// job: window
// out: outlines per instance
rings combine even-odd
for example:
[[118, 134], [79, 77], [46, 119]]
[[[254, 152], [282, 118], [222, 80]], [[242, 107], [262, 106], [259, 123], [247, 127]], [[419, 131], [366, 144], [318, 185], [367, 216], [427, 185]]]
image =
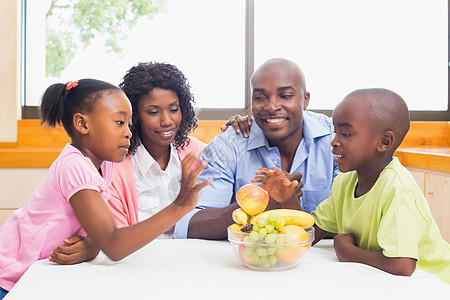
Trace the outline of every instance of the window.
[[[154, 60], [165, 61], [177, 65], [190, 81], [198, 106], [202, 109], [200, 119], [226, 119], [229, 115], [249, 112], [249, 78], [255, 67], [271, 57], [285, 57], [296, 61], [304, 70], [311, 99], [309, 109], [330, 114], [337, 102], [354, 89], [368, 87], [386, 87], [398, 93], [407, 101], [413, 120], [450, 120], [448, 85], [449, 60], [448, 39], [448, 0], [427, 1], [423, 0], [380, 0], [374, 1], [340, 0], [305, 1], [293, 0], [245, 0], [216, 1], [202, 0], [154, 0], [155, 5], [160, 5], [156, 14], [150, 18], [141, 17], [133, 28], [124, 31], [129, 36], [120, 40], [121, 49], [120, 53], [107, 52], [105, 48], [106, 34], [97, 32], [86, 48], [78, 47], [75, 55], [59, 76], [45, 76], [46, 15], [52, 2], [72, 5], [78, 1], [65, 0], [33, 1], [22, 0], [26, 3], [26, 40], [24, 116], [37, 117], [36, 108], [43, 90], [53, 82], [64, 82], [85, 77], [94, 77], [118, 84], [126, 71], [137, 62]], [[75, 41], [79, 33], [70, 22], [70, 10], [55, 10], [51, 20], [53, 27], [71, 29]]]
[[[94, 31], [95, 36], [85, 48], [78, 40], [81, 34], [71, 21], [75, 1], [63, 0], [44, 1], [48, 4], [43, 6], [43, 1], [26, 1], [27, 18], [26, 23], [26, 77], [25, 106], [38, 106], [42, 94], [46, 87], [56, 82], [65, 82], [87, 77], [101, 79], [118, 85], [128, 69], [139, 62], [164, 61], [176, 65], [188, 78], [198, 106], [210, 110], [228, 107], [225, 119], [233, 112], [244, 113], [245, 63], [245, 23], [245, 2], [239, 0], [225, 1], [193, 0], [163, 0], [158, 13], [151, 18], [142, 17], [128, 32], [125, 27], [126, 41], [119, 41], [122, 48], [119, 54], [106, 50], [107, 35]], [[66, 43], [63, 34], [70, 34], [77, 47], [77, 52], [60, 74], [54, 75], [46, 73], [49, 63], [53, 63], [52, 59], [62, 64], [66, 63], [60, 57], [60, 52], [56, 52], [54, 57], [47, 57], [47, 66], [45, 47], [50, 42], [45, 39], [47, 25], [47, 34], [59, 34], [61, 38], [53, 43]], [[52, 3], [57, 3], [52, 7], [51, 16], [49, 12]]]
[[308, 89], [311, 94], [309, 109], [330, 110], [348, 93], [358, 88], [383, 87], [393, 90], [405, 99], [410, 110], [416, 112], [424, 111], [435, 112], [435, 116], [447, 112], [447, 121], [449, 116], [448, 83], [448, 13], [446, 0], [435, 1], [385, 0], [370, 1], [348, 0], [332, 0], [310, 1], [282, 0], [275, 2], [268, 0], [257, 0], [255, 4], [255, 67], [270, 57], [286, 57], [296, 61], [304, 70]]

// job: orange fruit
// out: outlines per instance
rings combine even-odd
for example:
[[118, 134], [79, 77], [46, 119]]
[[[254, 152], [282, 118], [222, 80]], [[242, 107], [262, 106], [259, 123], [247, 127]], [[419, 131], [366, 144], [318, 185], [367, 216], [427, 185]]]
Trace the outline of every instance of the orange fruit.
[[[306, 244], [288, 245], [283, 246], [285, 251], [277, 250], [276, 255], [279, 260], [287, 263], [291, 263], [297, 261], [307, 251], [310, 246], [310, 243], [304, 243]], [[279, 232], [281, 234], [285, 234], [290, 236], [292, 240], [289, 244], [292, 243], [296, 243], [306, 241], [309, 239], [309, 235], [301, 226], [295, 225], [285, 225], [283, 231]]]
[[255, 266], [259, 265], [259, 263], [253, 261], [252, 257], [245, 254], [245, 250], [246, 246], [244, 245], [239, 245], [239, 254], [242, 260], [245, 264]]

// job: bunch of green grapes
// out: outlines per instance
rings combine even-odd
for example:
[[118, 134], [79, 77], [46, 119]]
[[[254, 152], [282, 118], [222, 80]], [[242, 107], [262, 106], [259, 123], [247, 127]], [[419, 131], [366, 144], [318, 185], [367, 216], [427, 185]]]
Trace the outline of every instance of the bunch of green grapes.
[[284, 235], [278, 235], [278, 232], [283, 230], [286, 221], [276, 213], [270, 213], [267, 218], [258, 218], [258, 222], [254, 225], [248, 236], [244, 237], [243, 241], [255, 245], [248, 245], [244, 250], [244, 255], [251, 257], [252, 261], [257, 265], [261, 265], [265, 268], [271, 268], [275, 266], [277, 262], [276, 252], [282, 253], [286, 250], [284, 249], [285, 239]]

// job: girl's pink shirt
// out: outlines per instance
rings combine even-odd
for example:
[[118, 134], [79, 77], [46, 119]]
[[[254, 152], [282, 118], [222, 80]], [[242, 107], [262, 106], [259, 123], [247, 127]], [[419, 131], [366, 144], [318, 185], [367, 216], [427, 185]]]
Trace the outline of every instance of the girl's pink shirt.
[[50, 167], [48, 173], [34, 191], [31, 197], [25, 206], [15, 211], [0, 229], [0, 287], [9, 291], [29, 267], [33, 263], [38, 260], [47, 258], [55, 245], [63, 245], [63, 239], [76, 235], [86, 235], [77, 218], [71, 206], [69, 200], [76, 192], [86, 189], [98, 191], [106, 201], [110, 198], [108, 187], [111, 181], [113, 170], [113, 162], [104, 162], [101, 167], [103, 178], [99, 173], [89, 158], [85, 157], [80, 151], [68, 143], [58, 157]]
[[[113, 213], [118, 228], [136, 224], [138, 221], [138, 215], [137, 194], [135, 177], [130, 154], [124, 161], [118, 164], [115, 164], [113, 177], [110, 189], [111, 197], [108, 203]], [[189, 145], [183, 148], [178, 150], [180, 161], [189, 153], [194, 153], [200, 155], [206, 145], [206, 144], [193, 137], [189, 137], [190, 141]]]

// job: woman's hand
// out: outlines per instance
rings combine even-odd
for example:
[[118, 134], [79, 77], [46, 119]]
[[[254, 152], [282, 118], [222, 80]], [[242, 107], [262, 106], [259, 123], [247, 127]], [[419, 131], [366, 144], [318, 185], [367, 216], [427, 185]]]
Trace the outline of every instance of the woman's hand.
[[245, 138], [249, 136], [250, 131], [250, 127], [252, 123], [252, 119], [250, 115], [243, 116], [237, 115], [233, 116], [232, 115], [224, 125], [222, 125], [221, 130], [224, 131], [231, 125], [234, 129], [236, 133], [238, 133], [242, 132], [242, 134]]
[[73, 236], [64, 240], [65, 245], [56, 245], [49, 256], [49, 261], [54, 262], [58, 264], [64, 265], [68, 265], [75, 264], [90, 260], [94, 258], [98, 255], [100, 249], [96, 247], [92, 240], [88, 237], [78, 236]]

